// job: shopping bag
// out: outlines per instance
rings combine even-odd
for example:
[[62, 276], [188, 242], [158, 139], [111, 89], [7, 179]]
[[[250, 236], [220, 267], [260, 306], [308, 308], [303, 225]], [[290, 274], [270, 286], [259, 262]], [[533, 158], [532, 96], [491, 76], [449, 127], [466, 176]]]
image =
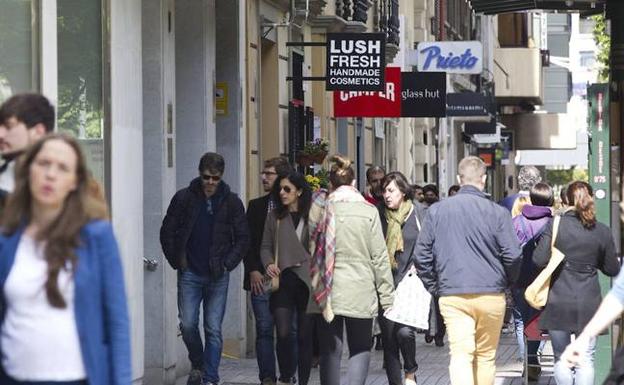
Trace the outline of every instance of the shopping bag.
[[524, 295], [527, 302], [530, 306], [538, 310], [540, 310], [546, 305], [551, 281], [552, 275], [563, 261], [565, 256], [562, 252], [555, 247], [555, 241], [557, 236], [561, 217], [557, 215], [554, 220], [551, 242], [551, 256], [547, 265], [527, 288]]
[[429, 317], [430, 305], [432, 297], [425, 287], [413, 268], [404, 277], [400, 282], [395, 291], [393, 306], [384, 313], [384, 317], [392, 321], [420, 329], [426, 330], [430, 327], [428, 323]]

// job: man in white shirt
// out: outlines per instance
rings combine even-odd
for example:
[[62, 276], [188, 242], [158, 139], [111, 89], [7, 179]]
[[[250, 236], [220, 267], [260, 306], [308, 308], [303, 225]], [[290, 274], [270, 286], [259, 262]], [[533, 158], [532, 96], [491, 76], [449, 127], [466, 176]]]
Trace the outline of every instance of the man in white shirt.
[[0, 189], [9, 192], [13, 191], [14, 185], [15, 160], [32, 144], [53, 130], [55, 119], [55, 111], [49, 100], [42, 95], [34, 93], [16, 94], [4, 102], [0, 108], [0, 151], [3, 161], [0, 165]]

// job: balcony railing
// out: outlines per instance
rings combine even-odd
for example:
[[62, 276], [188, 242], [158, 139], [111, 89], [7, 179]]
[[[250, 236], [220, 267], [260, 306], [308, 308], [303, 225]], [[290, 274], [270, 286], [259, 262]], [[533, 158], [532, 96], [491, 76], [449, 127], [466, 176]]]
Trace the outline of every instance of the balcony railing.
[[370, 4], [367, 0], [336, 0], [336, 15], [342, 18], [347, 21], [361, 22], [366, 24], [368, 16], [367, 14]]

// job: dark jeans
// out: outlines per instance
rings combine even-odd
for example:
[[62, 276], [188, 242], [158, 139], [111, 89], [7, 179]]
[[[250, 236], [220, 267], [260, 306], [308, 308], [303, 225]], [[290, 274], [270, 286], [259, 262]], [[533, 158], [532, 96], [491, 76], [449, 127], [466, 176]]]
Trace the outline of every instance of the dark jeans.
[[[280, 289], [271, 295], [271, 307], [277, 331], [277, 357], [280, 369], [280, 381], [289, 382], [297, 371], [299, 385], [306, 385], [309, 380], [312, 362], [313, 346], [312, 334], [313, 330], [312, 323], [312, 316], [306, 314], [309, 292], [307, 285], [290, 269], [285, 269], [280, 276]], [[296, 320], [296, 342], [293, 334], [293, 320]]]
[[276, 382], [276, 372], [274, 342], [274, 325], [273, 316], [270, 309], [269, 303], [271, 294], [267, 292], [259, 295], [251, 294], [251, 301], [255, 319], [256, 333], [256, 352], [259, 371], [259, 377], [260, 381], [269, 378]]
[[18, 381], [11, 378], [6, 375], [1, 373], [2, 372], [0, 369], [0, 384], [5, 385], [88, 385], [88, 382], [86, 380], [74, 381]]
[[403, 356], [403, 368], [406, 373], [414, 373], [418, 368], [416, 360], [416, 335], [415, 328], [388, 320], [381, 313], [378, 318], [382, 332], [382, 336], [384, 352], [384, 362], [389, 385], [402, 385], [403, 381], [402, 379], [401, 364], [399, 353]]
[[[513, 316], [516, 336], [522, 358], [524, 358], [524, 352], [525, 348], [524, 343], [524, 324], [529, 322], [534, 316], [538, 314], [538, 311], [530, 306], [526, 301], [524, 296], [525, 288], [513, 288], [512, 293], [514, 301]], [[537, 355], [541, 341], [527, 341], [527, 347], [528, 358], [527, 363], [533, 365], [538, 365], [539, 361]]]
[[372, 318], [360, 319], [340, 316], [336, 315], [331, 323], [327, 323], [321, 316], [317, 314], [319, 329], [320, 351], [321, 356], [320, 363], [320, 379], [322, 385], [340, 385], [340, 368], [343, 346], [344, 329], [346, 326], [347, 340], [349, 351], [349, 359], [347, 373], [348, 385], [365, 385], [370, 361], [370, 351], [372, 347]]
[[[204, 382], [219, 383], [219, 376], [218, 371], [223, 347], [222, 330], [222, 323], [225, 312], [229, 280], [229, 273], [226, 272], [223, 276], [215, 280], [209, 277], [200, 276], [188, 270], [178, 271], [178, 303], [179, 317], [183, 340], [187, 348], [193, 369], [203, 370]], [[200, 308], [203, 302], [203, 324], [206, 343], [204, 349], [198, 328]]]

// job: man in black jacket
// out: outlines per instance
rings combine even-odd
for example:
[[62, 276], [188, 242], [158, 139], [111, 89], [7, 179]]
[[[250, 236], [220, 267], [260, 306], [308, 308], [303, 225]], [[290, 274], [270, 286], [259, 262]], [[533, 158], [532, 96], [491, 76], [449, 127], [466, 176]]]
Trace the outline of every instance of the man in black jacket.
[[[221, 329], [226, 306], [229, 277], [229, 272], [236, 268], [249, 248], [249, 230], [245, 216], [243, 203], [222, 179], [225, 165], [223, 157], [216, 153], [205, 153], [199, 163], [199, 176], [190, 182], [189, 187], [179, 190], [172, 199], [161, 227], [160, 238], [164, 254], [171, 266], [178, 271], [178, 309], [183, 340], [188, 350], [192, 368], [187, 385], [217, 384], [219, 380], [218, 370], [223, 346]], [[198, 327], [200, 306], [203, 302], [205, 345], [204, 349]]]
[[486, 166], [480, 158], [472, 156], [462, 159], [458, 168], [461, 188], [453, 198], [444, 200], [430, 207], [417, 243], [416, 258], [417, 271], [426, 288], [435, 296], [439, 296], [439, 305], [446, 324], [449, 337], [451, 359], [449, 368], [451, 385], [493, 385], [495, 376], [495, 356], [506, 307], [504, 291], [519, 275], [521, 251], [509, 214], [504, 208], [489, 200], [483, 192], [486, 179]]
[[276, 380], [276, 374], [273, 330], [274, 326], [273, 319], [269, 306], [270, 293], [263, 292], [263, 279], [265, 270], [260, 258], [260, 248], [264, 230], [264, 226], [267, 215], [275, 206], [270, 193], [279, 175], [286, 175], [292, 168], [285, 157], [275, 157], [265, 161], [263, 170], [261, 174], [265, 195], [259, 198], [254, 199], [249, 202], [247, 213], [247, 219], [249, 224], [251, 240], [249, 249], [244, 259], [245, 270], [244, 289], [251, 291], [251, 301], [256, 323], [256, 352], [259, 371], [259, 379], [263, 385], [273, 385]]

